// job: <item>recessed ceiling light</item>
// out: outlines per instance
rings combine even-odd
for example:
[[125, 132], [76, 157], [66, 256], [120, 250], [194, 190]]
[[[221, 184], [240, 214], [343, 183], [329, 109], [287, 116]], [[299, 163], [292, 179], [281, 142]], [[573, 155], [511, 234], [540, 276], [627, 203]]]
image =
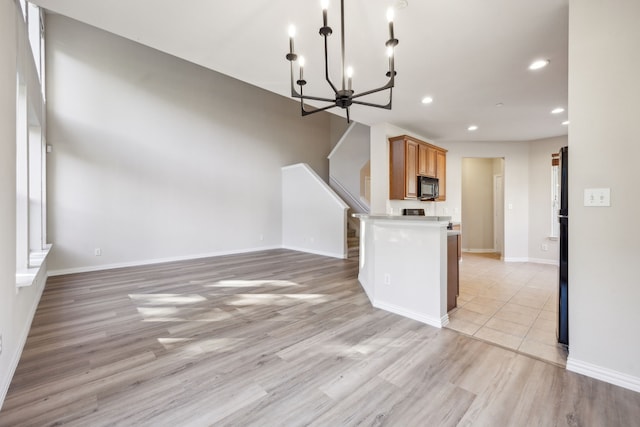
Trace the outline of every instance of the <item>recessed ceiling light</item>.
[[551, 112], [551, 114], [557, 114], [561, 113], [565, 111], [564, 108], [560, 107], [558, 107], [554, 109]]
[[468, 127], [468, 131], [474, 131], [478, 129], [478, 126], [476, 125], [472, 125]]
[[537, 70], [546, 67], [550, 62], [549, 60], [545, 59], [540, 59], [542, 60], [537, 60], [531, 63], [529, 67], [529, 70]]
[[495, 105], [495, 106], [499, 108], [504, 106], [504, 103], [500, 102]]
[[567, 121], [562, 122], [562, 125], [569, 125], [570, 121], [569, 120], [565, 120]]
[[397, 0], [395, 4], [395, 8], [399, 10], [402, 9], [406, 8], [408, 5], [408, 1], [406, 0]]
[[421, 102], [424, 104], [429, 104], [433, 102], [433, 98], [429, 96], [427, 96], [423, 98]]

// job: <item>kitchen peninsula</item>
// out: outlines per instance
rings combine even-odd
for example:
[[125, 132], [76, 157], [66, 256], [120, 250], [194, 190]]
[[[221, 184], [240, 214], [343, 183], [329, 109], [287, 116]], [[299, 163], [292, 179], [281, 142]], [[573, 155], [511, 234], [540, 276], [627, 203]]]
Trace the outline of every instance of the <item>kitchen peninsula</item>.
[[[358, 278], [373, 306], [437, 327], [443, 327], [448, 323], [447, 306], [447, 240], [450, 235], [457, 242], [459, 230], [447, 230], [448, 217], [370, 215], [354, 214], [360, 221], [360, 261]], [[458, 263], [456, 255], [452, 262]]]

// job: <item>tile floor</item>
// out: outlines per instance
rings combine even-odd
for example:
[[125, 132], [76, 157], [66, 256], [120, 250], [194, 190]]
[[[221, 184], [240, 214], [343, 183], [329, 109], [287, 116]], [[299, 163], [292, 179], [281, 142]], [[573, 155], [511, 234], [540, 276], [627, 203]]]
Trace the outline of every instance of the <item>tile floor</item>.
[[567, 352], [563, 346], [557, 344], [556, 333], [556, 321], [558, 309], [557, 280], [557, 266], [531, 263], [503, 263], [497, 254], [479, 254], [465, 253], [460, 264], [460, 294], [458, 298], [458, 307], [449, 313], [450, 322], [447, 327], [471, 336], [509, 348], [562, 366], [566, 365]]

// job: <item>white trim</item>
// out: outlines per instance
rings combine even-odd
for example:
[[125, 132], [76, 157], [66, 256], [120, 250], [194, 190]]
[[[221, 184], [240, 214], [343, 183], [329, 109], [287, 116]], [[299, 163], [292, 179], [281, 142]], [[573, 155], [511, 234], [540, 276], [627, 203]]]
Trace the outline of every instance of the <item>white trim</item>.
[[302, 248], [290, 246], [282, 246], [282, 249], [292, 250], [295, 251], [308, 253], [335, 258], [342, 259], [347, 259], [347, 253], [342, 254], [315, 250], [307, 248]]
[[464, 248], [463, 247], [462, 252], [471, 253], [497, 253], [495, 249], [474, 249]]
[[404, 317], [405, 317], [439, 328], [446, 326], [449, 322], [448, 314], [446, 314], [441, 318], [437, 318], [418, 313], [396, 305], [373, 300], [372, 306]]
[[349, 200], [354, 205], [350, 208], [356, 208], [360, 211], [357, 213], [369, 213], [370, 209], [368, 205], [360, 197], [360, 200], [356, 199], [344, 185], [337, 180], [334, 176], [330, 175], [329, 178], [329, 184], [336, 193], [343, 198]]
[[341, 138], [340, 139], [336, 144], [332, 150], [327, 157], [329, 160], [339, 148], [346, 139], [347, 135], [351, 132], [356, 125], [356, 122], [351, 122], [351, 123], [345, 131]]
[[547, 259], [531, 258], [530, 257], [528, 262], [540, 264], [552, 265], [559, 266], [559, 260]]
[[616, 371], [583, 361], [582, 361], [569, 357], [567, 359], [566, 369], [569, 371], [584, 375], [637, 392], [640, 392], [640, 378]]
[[46, 258], [50, 252], [52, 245], [48, 244], [42, 251], [32, 252], [30, 253], [29, 262], [30, 268], [20, 270], [16, 271], [15, 279], [17, 288], [28, 287], [32, 285], [42, 270], [42, 266], [45, 262]]
[[309, 174], [321, 184], [321, 186], [336, 202], [339, 205], [345, 210], [349, 210], [349, 207], [331, 187], [306, 163], [299, 163], [282, 167], [281, 170], [291, 169], [298, 168], [302, 168], [306, 170]]
[[507, 258], [503, 258], [503, 261], [506, 262], [530, 262], [528, 257], [511, 257]]
[[248, 248], [232, 251], [224, 251], [201, 254], [194, 254], [190, 255], [144, 260], [133, 261], [129, 262], [109, 264], [94, 266], [90, 266], [53, 270], [49, 270], [49, 277], [70, 274], [91, 272], [114, 269], [118, 268], [133, 267], [156, 264], [179, 261], [192, 260], [220, 256], [231, 255], [277, 249], [282, 249], [282, 246], [263, 246], [265, 247]]

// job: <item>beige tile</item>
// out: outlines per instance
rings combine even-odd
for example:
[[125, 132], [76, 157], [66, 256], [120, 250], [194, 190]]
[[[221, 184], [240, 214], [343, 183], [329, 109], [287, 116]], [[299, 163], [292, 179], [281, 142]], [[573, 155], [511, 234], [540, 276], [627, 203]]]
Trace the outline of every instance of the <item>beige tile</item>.
[[467, 309], [462, 307], [449, 316], [454, 318], [463, 320], [480, 325], [484, 325], [490, 318], [490, 316], [481, 314]]
[[529, 331], [530, 328], [527, 326], [494, 317], [493, 317], [486, 322], [485, 326], [508, 334], [520, 337], [525, 337]]
[[538, 342], [534, 340], [526, 339], [525, 338], [517, 350], [523, 353], [528, 354], [536, 357], [553, 362], [562, 366], [566, 366], [566, 362], [567, 354], [565, 349], [559, 345], [549, 345]]
[[454, 318], [456, 317], [451, 317], [446, 327], [468, 335], [472, 335], [482, 326], [462, 319]]
[[498, 309], [497, 307], [489, 306], [482, 304], [477, 303], [473, 300], [465, 305], [464, 308], [468, 310], [473, 311], [480, 314], [490, 316], [494, 315]]
[[490, 328], [486, 326], [482, 326], [474, 335], [475, 337], [500, 345], [504, 347], [510, 348], [515, 350], [519, 347], [523, 340], [523, 338], [512, 335]]
[[549, 345], [553, 345], [557, 344], [556, 332], [555, 328], [551, 330], [547, 329], [541, 329], [531, 328], [525, 337], [526, 340], [530, 340]]
[[537, 318], [533, 325], [533, 328], [542, 330], [551, 331], [555, 331], [556, 326], [556, 321], [554, 320], [550, 320], [542, 318]]
[[552, 321], [556, 322], [558, 317], [557, 313], [552, 312], [543, 310], [539, 313], [538, 319], [543, 319]]
[[497, 312], [494, 316], [497, 318], [520, 324], [521, 325], [530, 327], [536, 320], [540, 311], [531, 308], [511, 303], [508, 303]]
[[541, 297], [528, 296], [524, 295], [516, 294], [509, 302], [520, 305], [541, 310], [544, 306], [548, 298], [547, 296]]

